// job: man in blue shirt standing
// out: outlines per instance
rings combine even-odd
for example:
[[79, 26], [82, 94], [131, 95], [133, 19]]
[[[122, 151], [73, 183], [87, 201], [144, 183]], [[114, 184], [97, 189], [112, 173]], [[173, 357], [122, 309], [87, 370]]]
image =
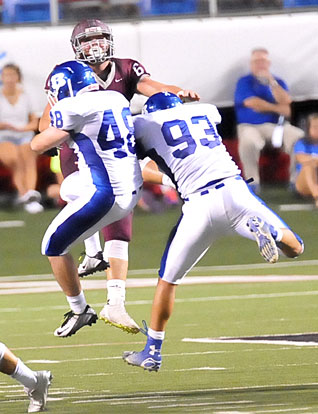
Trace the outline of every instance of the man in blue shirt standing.
[[251, 72], [238, 80], [235, 92], [235, 108], [238, 126], [237, 130], [239, 142], [239, 154], [243, 167], [245, 178], [254, 178], [254, 188], [258, 190], [260, 181], [258, 164], [260, 153], [265, 144], [271, 142], [275, 128], [279, 119], [282, 124], [281, 130], [282, 138], [283, 150], [291, 156], [291, 180], [293, 180], [293, 170], [294, 163], [292, 155], [294, 143], [305, 135], [303, 131], [284, 120], [289, 118], [291, 114], [291, 104], [292, 100], [289, 94], [287, 85], [283, 80], [273, 75], [270, 71], [271, 62], [269, 58], [269, 54], [267, 50], [262, 48], [252, 50], [250, 64]]

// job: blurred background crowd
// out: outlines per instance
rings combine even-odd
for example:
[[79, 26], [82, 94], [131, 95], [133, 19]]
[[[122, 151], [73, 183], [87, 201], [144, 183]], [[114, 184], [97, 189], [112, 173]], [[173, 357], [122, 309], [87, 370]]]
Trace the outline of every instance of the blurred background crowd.
[[[254, 191], [259, 193], [262, 185], [284, 186], [299, 196], [313, 200], [318, 207], [318, 169], [316, 160], [318, 152], [318, 134], [314, 128], [317, 121], [317, 80], [305, 74], [313, 72], [318, 53], [311, 39], [304, 40], [299, 36], [299, 44], [305, 46], [304, 52], [296, 45], [288, 44], [287, 20], [281, 20], [277, 25], [273, 19], [264, 33], [257, 29], [257, 21], [241, 20], [247, 17], [256, 17], [311, 15], [314, 19], [318, 10], [318, 0], [86, 0], [0, 0], [0, 27], [3, 37], [9, 36], [12, 45], [0, 50], [1, 87], [0, 96], [0, 205], [19, 205], [30, 213], [40, 213], [46, 205], [62, 206], [58, 191], [62, 178], [56, 160], [43, 156], [37, 158], [28, 152], [28, 142], [37, 130], [37, 123], [44, 105], [38, 97], [43, 91], [44, 81], [56, 59], [63, 60], [67, 39], [63, 31], [83, 18], [98, 18], [114, 26], [116, 51], [127, 49], [129, 56], [140, 59], [155, 78], [191, 87], [201, 94], [203, 101], [217, 104], [223, 119], [219, 131], [228, 150], [247, 178], [254, 177]], [[177, 193], [161, 186], [146, 185], [139, 207], [145, 211], [163, 212], [165, 208], [180, 204]], [[260, 102], [252, 102], [245, 87], [235, 82], [248, 73], [255, 77], [262, 91], [258, 99], [266, 100], [266, 93], [275, 97], [267, 102], [278, 106], [269, 110], [259, 106]], [[186, 41], [177, 48], [179, 32], [192, 37], [193, 45], [189, 45], [188, 56], [184, 56]], [[54, 54], [45, 37], [50, 30], [54, 41]], [[254, 118], [251, 113], [241, 114], [246, 109], [267, 114]], [[213, 66], [210, 76], [213, 80], [204, 83], [209, 65]], [[272, 143], [275, 129], [276, 139], [281, 130], [281, 142]], [[154, 25], [143, 29], [142, 24], [151, 21]], [[229, 50], [223, 46], [228, 33]], [[305, 164], [298, 184], [296, 176]], [[172, 40], [166, 46], [167, 53], [164, 58], [166, 38]], [[170, 26], [166, 24], [179, 21], [180, 26]], [[174, 62], [171, 58], [168, 49], [173, 49]], [[33, 41], [42, 46], [40, 52]], [[280, 106], [279, 98], [288, 106]], [[306, 34], [299, 29], [299, 34], [305, 38]], [[249, 34], [254, 31], [255, 43]], [[255, 59], [253, 50], [259, 48]], [[295, 65], [299, 60], [304, 64], [299, 66]], [[226, 27], [232, 27], [233, 32], [227, 31]], [[260, 126], [267, 123], [266, 131]], [[32, 91], [28, 95], [28, 85]], [[241, 49], [235, 47], [236, 41]]]

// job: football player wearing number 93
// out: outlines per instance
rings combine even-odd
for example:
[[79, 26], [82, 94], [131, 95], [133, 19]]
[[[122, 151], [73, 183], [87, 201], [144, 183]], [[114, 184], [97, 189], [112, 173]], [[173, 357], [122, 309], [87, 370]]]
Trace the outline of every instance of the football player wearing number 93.
[[[48, 256], [55, 278], [66, 295], [72, 310], [65, 315], [64, 323], [55, 332], [55, 336], [70, 336], [82, 327], [96, 322], [97, 316], [95, 312], [86, 302], [79, 280], [77, 270], [69, 250], [71, 246], [84, 240], [106, 225], [119, 220], [131, 212], [139, 199], [142, 182], [141, 170], [135, 154], [135, 145], [132, 119], [128, 101], [122, 94], [115, 91], [100, 91], [93, 70], [83, 62], [69, 61], [55, 67], [50, 77], [49, 100], [53, 106], [50, 113], [51, 126], [33, 138], [31, 148], [38, 153], [42, 153], [65, 142], [75, 151], [78, 159], [78, 167], [81, 185], [81, 190], [54, 219], [46, 231], [42, 243], [42, 253]], [[109, 129], [113, 132], [109, 139]]]
[[277, 261], [279, 251], [292, 258], [303, 252], [303, 242], [264, 202], [251, 193], [241, 176], [240, 171], [226, 150], [215, 126], [222, 120], [215, 105], [205, 104], [185, 104], [175, 95], [168, 93], [160, 93], [152, 96], [146, 103], [142, 115], [134, 117], [134, 123], [137, 151], [143, 156], [148, 156], [155, 160], [161, 169], [171, 178], [184, 201], [181, 216], [177, 224], [172, 230], [162, 258], [159, 273], [159, 279], [154, 298], [146, 346], [142, 352], [124, 352], [123, 359], [130, 364], [139, 366], [150, 371], [157, 371], [161, 364], [161, 349], [167, 322], [172, 312], [176, 288], [183, 278], [218, 238], [233, 233], [251, 239], [256, 239], [260, 253], [266, 261], [273, 263]]

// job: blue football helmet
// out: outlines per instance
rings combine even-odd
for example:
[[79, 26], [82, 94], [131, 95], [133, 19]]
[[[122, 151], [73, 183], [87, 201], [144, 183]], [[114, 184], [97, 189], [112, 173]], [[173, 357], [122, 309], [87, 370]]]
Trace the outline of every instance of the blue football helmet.
[[95, 78], [95, 75], [93, 71], [87, 64], [73, 60], [74, 61], [68, 61], [58, 65], [54, 68], [50, 76], [49, 83], [48, 99], [51, 105], [58, 101], [68, 97], [73, 97], [85, 91], [98, 90], [99, 86]]
[[144, 114], [145, 114], [161, 110], [172, 108], [183, 104], [182, 100], [176, 95], [172, 93], [168, 92], [161, 92], [153, 95], [147, 100], [143, 107], [142, 112]]

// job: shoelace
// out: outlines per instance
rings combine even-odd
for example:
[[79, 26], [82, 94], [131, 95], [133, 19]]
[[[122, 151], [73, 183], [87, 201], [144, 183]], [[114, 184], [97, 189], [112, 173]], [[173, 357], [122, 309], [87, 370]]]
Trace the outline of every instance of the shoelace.
[[146, 336], [148, 336], [148, 328], [147, 324], [145, 320], [142, 320], [143, 328], [140, 328], [140, 332]]

